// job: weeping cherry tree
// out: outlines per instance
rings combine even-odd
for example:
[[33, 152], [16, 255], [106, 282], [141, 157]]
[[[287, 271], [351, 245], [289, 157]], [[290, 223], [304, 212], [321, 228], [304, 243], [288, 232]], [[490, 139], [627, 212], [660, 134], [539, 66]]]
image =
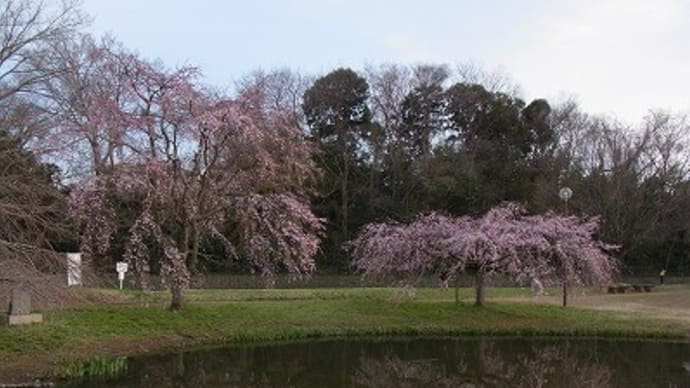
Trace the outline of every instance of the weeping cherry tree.
[[310, 162], [311, 146], [300, 137], [300, 130], [279, 112], [267, 112], [242, 99], [217, 98], [206, 93], [195, 83], [196, 70], [187, 68], [167, 71], [132, 55], [109, 53], [106, 61], [118, 69], [116, 84], [120, 86], [111, 96], [107, 87], [85, 98], [83, 120], [65, 119], [63, 136], [74, 136], [73, 144], [81, 139], [92, 146], [87, 148], [104, 152], [95, 161], [104, 161], [72, 191], [71, 214], [80, 222], [82, 250], [93, 255], [108, 255], [112, 249], [112, 239], [118, 228], [116, 221], [117, 202], [112, 198], [132, 198], [129, 214], [135, 214], [127, 225], [129, 236], [126, 242], [124, 255], [145, 287], [146, 269], [151, 256], [160, 252], [161, 274], [172, 294], [171, 309], [181, 309], [185, 289], [189, 287], [190, 274], [196, 267], [202, 238], [223, 242], [227, 256], [245, 258], [260, 274], [270, 276], [279, 271], [301, 274], [312, 272], [315, 268], [313, 259], [318, 250], [323, 221], [311, 212], [308, 200], [308, 181], [315, 174]]
[[353, 257], [353, 265], [367, 277], [379, 278], [392, 275], [405, 277], [408, 284], [413, 284], [424, 275], [435, 275], [446, 286], [462, 273], [471, 272], [475, 275], [476, 305], [483, 305], [486, 276], [493, 274], [511, 275], [518, 283], [532, 278], [557, 281], [565, 285], [583, 285], [593, 282], [604, 284], [610, 281], [618, 268], [617, 261], [608, 254], [617, 247], [600, 242], [593, 237], [599, 225], [597, 218], [564, 217], [550, 213], [543, 215], [527, 216], [523, 207], [511, 202], [495, 207], [479, 218], [446, 216], [436, 213], [421, 215], [409, 224], [393, 222], [371, 223], [362, 228], [357, 237], [346, 245]]

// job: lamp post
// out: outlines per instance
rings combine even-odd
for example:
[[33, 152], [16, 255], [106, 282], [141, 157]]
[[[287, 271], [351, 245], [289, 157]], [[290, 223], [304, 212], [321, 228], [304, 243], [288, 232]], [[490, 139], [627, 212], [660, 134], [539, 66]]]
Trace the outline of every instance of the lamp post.
[[[560, 199], [564, 201], [564, 214], [567, 218], [568, 214], [568, 200], [572, 197], [573, 191], [569, 187], [565, 186], [560, 189], [558, 194]], [[567, 307], [567, 276], [564, 272], [563, 285], [563, 307]]]
[[565, 186], [560, 189], [558, 194], [560, 198], [560, 199], [564, 201], [564, 213], [567, 217], [568, 209], [568, 202], [569, 200], [572, 196], [573, 192], [569, 187]]

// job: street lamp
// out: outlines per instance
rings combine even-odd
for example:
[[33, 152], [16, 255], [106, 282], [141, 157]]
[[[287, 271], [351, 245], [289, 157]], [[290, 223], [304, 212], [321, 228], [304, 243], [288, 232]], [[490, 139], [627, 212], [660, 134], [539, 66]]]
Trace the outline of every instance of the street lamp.
[[[560, 199], [564, 201], [564, 214], [567, 218], [568, 214], [568, 201], [572, 197], [573, 191], [569, 187], [565, 186], [560, 189], [558, 194]], [[567, 303], [567, 277], [564, 272], [563, 287], [563, 307], [566, 307]]]

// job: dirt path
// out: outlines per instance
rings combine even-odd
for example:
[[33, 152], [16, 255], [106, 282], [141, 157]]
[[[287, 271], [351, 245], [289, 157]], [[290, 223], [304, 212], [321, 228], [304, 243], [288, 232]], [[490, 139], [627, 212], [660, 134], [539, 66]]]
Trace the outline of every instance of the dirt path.
[[[652, 292], [635, 292], [623, 294], [610, 294], [571, 292], [568, 296], [569, 305], [578, 307], [629, 313], [642, 315], [649, 318], [669, 319], [687, 322], [690, 330], [690, 288], [685, 286], [656, 287]], [[527, 298], [521, 297], [499, 298], [495, 300], [516, 301], [538, 303], [562, 304], [562, 295], [555, 295]]]

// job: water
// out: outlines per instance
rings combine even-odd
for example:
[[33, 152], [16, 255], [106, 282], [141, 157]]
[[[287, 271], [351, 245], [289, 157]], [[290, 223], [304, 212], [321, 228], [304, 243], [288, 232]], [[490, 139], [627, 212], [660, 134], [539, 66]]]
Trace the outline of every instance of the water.
[[690, 347], [687, 343], [589, 340], [495, 339], [437, 339], [335, 340], [269, 345], [220, 348], [132, 358], [127, 361], [127, 368], [119, 377], [70, 383], [73, 387], [306, 387], [606, 387], [690, 387]]

